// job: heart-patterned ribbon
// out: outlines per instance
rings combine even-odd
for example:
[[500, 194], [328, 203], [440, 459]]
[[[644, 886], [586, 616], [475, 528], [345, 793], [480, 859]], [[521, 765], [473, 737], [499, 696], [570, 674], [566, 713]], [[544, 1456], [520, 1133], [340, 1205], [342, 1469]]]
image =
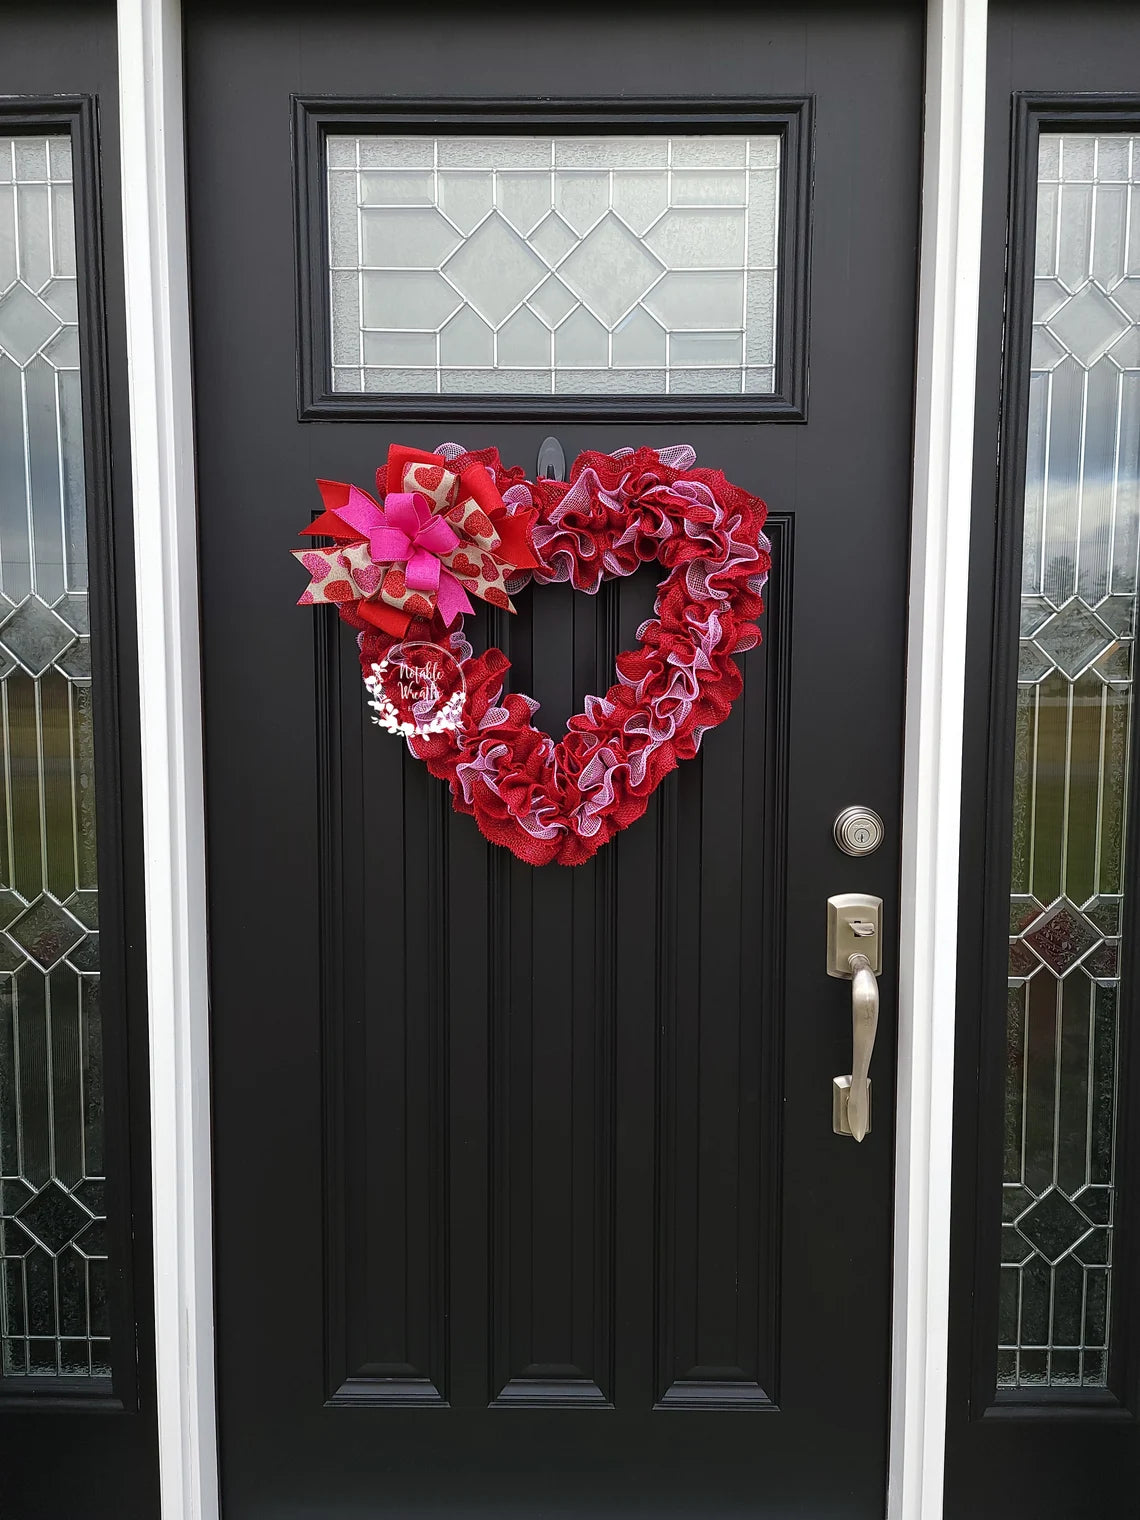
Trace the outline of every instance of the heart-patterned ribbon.
[[515, 572], [540, 566], [530, 540], [536, 509], [509, 512], [486, 466], [474, 462], [456, 473], [442, 456], [392, 444], [386, 468], [377, 472], [379, 502], [352, 484], [322, 480], [317, 481], [326, 510], [302, 533], [332, 537], [335, 547], [292, 551], [312, 577], [298, 604], [357, 602], [362, 618], [400, 638], [413, 618], [431, 618], [437, 611], [448, 628], [463, 613], [473, 611], [467, 592], [514, 613], [504, 585]]

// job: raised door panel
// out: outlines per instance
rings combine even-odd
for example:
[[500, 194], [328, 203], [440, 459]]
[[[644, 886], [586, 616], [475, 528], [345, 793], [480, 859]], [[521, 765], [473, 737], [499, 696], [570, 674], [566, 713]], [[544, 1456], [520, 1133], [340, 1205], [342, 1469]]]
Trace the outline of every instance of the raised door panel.
[[[765, 657], [744, 663], [745, 689], [719, 739], [666, 781], [629, 848], [624, 835], [584, 867], [533, 869], [483, 841], [421, 764], [367, 722], [353, 648], [326, 613], [319, 622], [317, 704], [322, 759], [320, 860], [327, 1214], [327, 1385], [332, 1402], [720, 1407], [774, 1400], [778, 1311], [781, 1001], [788, 635], [785, 594], [773, 587], [764, 620]], [[484, 610], [476, 636], [501, 645], [512, 662], [511, 686], [547, 690], [568, 712], [609, 682], [615, 656], [651, 609], [656, 575], [648, 569], [589, 598], [555, 586], [521, 598], [517, 617]], [[791, 566], [791, 522], [778, 516], [768, 526], [785, 575]], [[631, 1293], [653, 1307], [631, 1327], [617, 1309]], [[650, 1226], [642, 1240], [622, 1228], [626, 1206]]]

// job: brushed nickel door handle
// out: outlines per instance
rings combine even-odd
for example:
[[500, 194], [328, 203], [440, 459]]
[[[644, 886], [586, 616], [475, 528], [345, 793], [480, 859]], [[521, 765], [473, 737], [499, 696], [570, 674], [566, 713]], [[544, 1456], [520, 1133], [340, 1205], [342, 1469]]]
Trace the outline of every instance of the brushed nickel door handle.
[[833, 1131], [861, 1142], [871, 1129], [871, 1086], [869, 1071], [877, 1030], [879, 1007], [878, 973], [881, 969], [881, 899], [863, 894], [842, 894], [828, 899], [828, 975], [851, 980], [852, 1040], [852, 1074], [833, 1078]]
[[869, 1068], [877, 1031], [879, 1008], [878, 982], [869, 960], [865, 954], [854, 954], [849, 959], [852, 981], [853, 1071], [848, 1081], [846, 1111], [847, 1126], [845, 1132], [860, 1143], [870, 1128], [870, 1089]]

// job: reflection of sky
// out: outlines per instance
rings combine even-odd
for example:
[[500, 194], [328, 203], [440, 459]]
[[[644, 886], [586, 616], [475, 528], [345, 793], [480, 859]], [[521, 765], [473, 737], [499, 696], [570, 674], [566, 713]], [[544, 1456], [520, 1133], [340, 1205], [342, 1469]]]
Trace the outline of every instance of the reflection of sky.
[[1040, 140], [1033, 331], [1026, 471], [1023, 590], [1061, 604], [1075, 594], [1094, 605], [1109, 593], [1135, 595], [1140, 532], [1140, 138], [1126, 133], [1045, 135]]
[[1034, 374], [1031, 383], [1025, 498], [1023, 592], [1042, 592], [1057, 603], [1077, 594], [1094, 604], [1109, 593], [1135, 592], [1140, 541], [1140, 372], [1123, 374], [1109, 361], [1102, 360], [1088, 373], [1069, 359], [1049, 374]]

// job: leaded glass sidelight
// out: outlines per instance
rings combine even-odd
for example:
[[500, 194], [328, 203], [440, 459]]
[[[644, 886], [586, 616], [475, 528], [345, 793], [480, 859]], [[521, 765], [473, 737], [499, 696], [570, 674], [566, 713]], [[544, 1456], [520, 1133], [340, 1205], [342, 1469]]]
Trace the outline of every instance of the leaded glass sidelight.
[[70, 137], [0, 137], [0, 1016], [0, 1366], [3, 1376], [109, 1376], [104, 1190], [103, 1115], [91, 681], [78, 303]]
[[507, 394], [770, 395], [775, 389], [780, 147], [778, 135], [710, 136], [484, 137], [330, 136], [327, 140], [332, 379], [336, 392]]
[[1040, 137], [1035, 280], [1021, 590], [1021, 638], [1017, 697], [1005, 1115], [1004, 1209], [998, 1376], [1002, 1387], [1105, 1385], [1112, 1306], [1114, 1170], [1123, 873], [1132, 718], [1140, 495], [1140, 137], [1075, 133]]

